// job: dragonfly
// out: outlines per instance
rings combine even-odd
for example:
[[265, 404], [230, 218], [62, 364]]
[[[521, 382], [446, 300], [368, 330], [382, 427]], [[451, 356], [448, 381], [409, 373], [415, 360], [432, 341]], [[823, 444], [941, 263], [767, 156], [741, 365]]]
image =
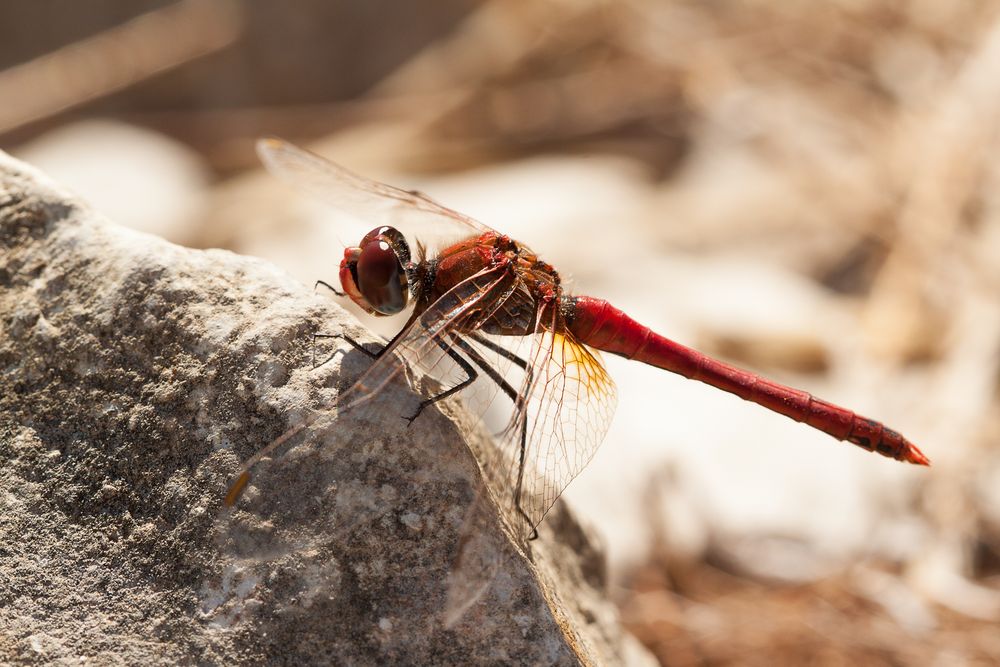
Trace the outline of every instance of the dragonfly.
[[[601, 359], [601, 351], [644, 363], [713, 386], [861, 448], [897, 460], [925, 466], [931, 463], [915, 444], [881, 422], [711, 357], [654, 332], [602, 298], [569, 294], [557, 271], [523, 243], [422, 194], [370, 180], [324, 158], [274, 137], [258, 140], [257, 152], [271, 173], [374, 225], [357, 245], [346, 247], [339, 269], [341, 293], [375, 318], [410, 312], [405, 324], [374, 357], [370, 367], [325, 409], [343, 412], [371, 402], [406, 368], [415, 368], [438, 381], [419, 384], [420, 403], [405, 419], [412, 423], [430, 405], [485, 384], [489, 388], [474, 403], [481, 412], [502, 401], [507, 415], [494, 446], [476, 455], [491, 496], [518, 539], [525, 542], [537, 537], [537, 527], [569, 483], [584, 469], [605, 437], [616, 406], [616, 388]], [[324, 414], [322, 409], [284, 433], [245, 462], [224, 501], [232, 507], [249, 484], [254, 465], [299, 434]], [[440, 240], [435, 248], [420, 239], [427, 232]]]

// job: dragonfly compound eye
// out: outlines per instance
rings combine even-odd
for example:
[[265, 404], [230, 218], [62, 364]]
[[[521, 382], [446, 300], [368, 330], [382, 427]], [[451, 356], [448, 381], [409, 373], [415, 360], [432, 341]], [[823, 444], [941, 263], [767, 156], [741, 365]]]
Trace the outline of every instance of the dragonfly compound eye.
[[408, 297], [408, 282], [404, 264], [409, 263], [409, 252], [405, 240], [398, 231], [390, 227], [381, 227], [371, 232], [362, 240], [355, 270], [357, 279], [357, 286], [361, 294], [375, 312], [384, 315], [396, 314], [406, 308]]

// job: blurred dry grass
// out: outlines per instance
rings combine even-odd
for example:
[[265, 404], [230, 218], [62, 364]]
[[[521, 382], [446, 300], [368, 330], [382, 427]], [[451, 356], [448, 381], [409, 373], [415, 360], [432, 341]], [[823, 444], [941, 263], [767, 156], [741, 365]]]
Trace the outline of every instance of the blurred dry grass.
[[[89, 87], [75, 100], [44, 98], [51, 87], [23, 85], [45, 67], [75, 61], [52, 54], [0, 74], [0, 99], [21, 98], [24, 118], [2, 117], [5, 147], [81, 116], [110, 116], [168, 134], [194, 148], [215, 177], [199, 230], [181, 241], [246, 250], [278, 246], [290, 228], [268, 229], [261, 219], [285, 216], [287, 194], [240, 170], [254, 167], [250, 144], [259, 133], [278, 133], [297, 141], [319, 140], [341, 160], [378, 173], [404, 172], [446, 182], [457, 173], [486, 183], [492, 168], [516, 167], [538, 156], [613, 156], [631, 167], [614, 173], [635, 183], [632, 227], [621, 222], [623, 253], [750, 258], [801, 277], [843, 308], [857, 326], [850, 331], [814, 332], [700, 326], [703, 346], [750, 366], [837, 386], [845, 378], [878, 376], [883, 409], [908, 413], [936, 467], [930, 474], [890, 481], [903, 497], [901, 514], [918, 524], [916, 546], [893, 556], [880, 552], [817, 580], [782, 584], [752, 571], [723, 544], [675, 554], [668, 538], [617, 578], [623, 619], [665, 664], [779, 663], [874, 664], [987, 664], [1000, 659], [1000, 458], [997, 390], [1000, 366], [1000, 2], [849, 0], [834, 2], [505, 2], [450, 2], [422, 15], [400, 17], [390, 4], [303, 3], [291, 18], [264, 3], [245, 3], [203, 20], [221, 25], [183, 61], [172, 48], [101, 90]], [[593, 264], [582, 260], [570, 270], [589, 278]], [[147, 10], [178, 12], [177, 6], [151, 2]], [[614, 267], [615, 243], [598, 245]], [[349, 39], [353, 52], [330, 46]], [[829, 338], [857, 341], [840, 347]], [[203, 10], [190, 0], [181, 9]]]

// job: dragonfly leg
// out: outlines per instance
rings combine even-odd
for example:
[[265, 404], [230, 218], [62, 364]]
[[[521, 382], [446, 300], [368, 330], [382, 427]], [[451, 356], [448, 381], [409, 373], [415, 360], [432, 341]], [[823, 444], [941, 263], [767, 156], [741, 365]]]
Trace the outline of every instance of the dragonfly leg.
[[[533, 370], [527, 361], [501, 346], [478, 334], [470, 334], [469, 338], [518, 365], [525, 373], [525, 380], [526, 394], [530, 394], [533, 381]], [[496, 373], [480, 356], [480, 362], [476, 362], [494, 381], [502, 387], [515, 406], [515, 415], [519, 413], [523, 399], [505, 382]], [[475, 361], [474, 350], [466, 346], [462, 346]], [[504, 430], [493, 436], [500, 437], [510, 426], [509, 424]]]
[[[526, 378], [526, 387], [531, 387], [533, 380], [533, 370], [528, 362], [524, 359], [518, 356], [509, 350], [478, 334], [471, 334], [470, 337], [478, 343], [489, 349], [519, 366], [525, 372]], [[517, 396], [507, 392], [516, 407], [518, 404]]]
[[[315, 343], [318, 338], [341, 338], [345, 340], [355, 348], [374, 359], [378, 357], [350, 338], [341, 334], [325, 334], [313, 333], [312, 358], [313, 369], [326, 364], [335, 356], [336, 352], [321, 363], [318, 366], [315, 361]], [[342, 291], [337, 289], [328, 283], [322, 280], [317, 280], [314, 285], [314, 292], [321, 286], [325, 287], [339, 297], [343, 297], [347, 295]]]
[[312, 352], [312, 358], [313, 370], [328, 363], [337, 353], [337, 350], [320, 364], [316, 364], [315, 358], [316, 339], [326, 339], [335, 338], [344, 340], [348, 343], [355, 349], [364, 354], [373, 360], [377, 360], [385, 349], [385, 345], [381, 347], [376, 353], [368, 349], [363, 345], [345, 334], [331, 334], [313, 333]]
[[339, 297], [344, 297], [347, 295], [344, 292], [335, 288], [328, 283], [322, 280], [317, 280], [314, 286], [314, 293], [320, 285], [325, 287]]
[[436, 395], [424, 400], [419, 404], [415, 413], [409, 417], [403, 417], [411, 425], [413, 422], [425, 408], [432, 404], [444, 399], [460, 391], [472, 383], [478, 378], [478, 374], [472, 366], [467, 360], [445, 341], [438, 337], [435, 337], [435, 343], [458, 364], [461, 369], [466, 373], [467, 377], [456, 385]]
[[522, 418], [520, 431], [520, 445], [518, 471], [518, 477], [515, 489], [515, 507], [518, 512], [528, 523], [532, 527], [532, 531], [527, 540], [532, 541], [538, 538], [537, 528], [531, 519], [524, 510], [521, 504], [521, 496], [525, 464], [526, 448], [527, 418]]
[[[504, 392], [510, 398], [516, 409], [515, 414], [518, 414], [524, 401], [514, 388], [500, 376], [493, 367], [488, 364], [476, 350], [461, 339], [456, 339], [456, 343], [463, 348], [469, 356]], [[472, 333], [469, 338], [516, 364], [524, 370], [526, 376], [525, 381], [526, 393], [529, 395], [533, 380], [533, 371], [530, 366], [525, 360], [499, 345], [485, 338]], [[500, 437], [504, 431], [502, 431], [494, 437]]]
[[[520, 415], [524, 399], [475, 349], [460, 337], [455, 336], [454, 341], [501, 389], [513, 402], [516, 409], [515, 414]], [[522, 415], [520, 419], [518, 477], [515, 490], [515, 508], [519, 515], [532, 527], [532, 531], [527, 540], [532, 541], [538, 538], [538, 532], [533, 522], [521, 505], [521, 497], [526, 451], [527, 419]], [[478, 343], [490, 349], [520, 366], [526, 372], [528, 392], [533, 380], [532, 370], [527, 362], [508, 350], [481, 336], [473, 335], [469, 336]]]
[[[465, 352], [489, 378], [494, 381], [518, 408], [520, 405], [520, 398], [514, 388], [470, 345], [463, 338], [455, 336], [453, 342]], [[512, 357], [514, 361], [519, 361], [526, 364], [525, 362], [508, 351], [498, 346], [496, 347]], [[477, 336], [469, 336], [480, 343], [484, 343]], [[487, 347], [494, 349], [491, 342]]]

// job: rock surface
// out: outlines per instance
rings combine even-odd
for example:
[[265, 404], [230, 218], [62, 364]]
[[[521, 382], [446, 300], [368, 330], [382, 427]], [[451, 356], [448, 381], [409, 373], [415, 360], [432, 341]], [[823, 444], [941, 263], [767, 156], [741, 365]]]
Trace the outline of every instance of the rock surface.
[[312, 367], [312, 333], [345, 331], [362, 341], [366, 335], [343, 311], [264, 262], [221, 251], [192, 251], [106, 222], [29, 168], [0, 152], [0, 656], [3, 663], [198, 664], [555, 664], [645, 662], [649, 656], [618, 628], [613, 608], [603, 596], [603, 558], [565, 509], [557, 505], [526, 558], [510, 543], [493, 513], [491, 533], [477, 541], [500, 556], [499, 572], [456, 624], [446, 628], [444, 608], [467, 509], [477, 497], [480, 477], [466, 440], [476, 434], [430, 408], [407, 429], [395, 406], [415, 399], [402, 384], [386, 393], [385, 400], [305, 437], [282, 458], [261, 464], [247, 493], [231, 511], [221, 501], [241, 462], [337, 392], [370, 363], [361, 352], [327, 347], [331, 362]]

